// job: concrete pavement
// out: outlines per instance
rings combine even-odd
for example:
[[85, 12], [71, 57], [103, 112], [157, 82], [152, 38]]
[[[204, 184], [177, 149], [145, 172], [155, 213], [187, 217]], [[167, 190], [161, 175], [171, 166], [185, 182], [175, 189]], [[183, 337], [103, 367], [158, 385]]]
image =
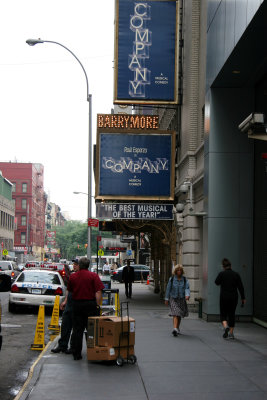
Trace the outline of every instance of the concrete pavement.
[[[48, 350], [35, 368], [31, 382], [20, 397], [21, 400], [56, 400], [60, 399], [97, 400], [123, 400], [160, 400], [164, 399], [173, 400], [225, 400], [258, 400], [267, 399], [267, 330], [251, 323], [238, 323], [236, 329], [236, 339], [232, 341], [222, 339], [222, 329], [219, 323], [209, 323], [198, 319], [194, 313], [182, 321], [181, 335], [175, 338], [171, 334], [172, 326], [171, 319], [168, 315], [168, 310], [150, 288], [144, 284], [133, 284], [133, 298], [130, 302], [130, 315], [136, 319], [136, 341], [135, 352], [138, 362], [134, 365], [127, 364], [122, 367], [105, 363], [91, 363], [86, 360], [86, 347], [84, 342], [82, 361], [74, 361], [71, 355], [53, 354]], [[120, 299], [125, 301], [122, 284], [114, 284], [113, 288], [120, 288]]]

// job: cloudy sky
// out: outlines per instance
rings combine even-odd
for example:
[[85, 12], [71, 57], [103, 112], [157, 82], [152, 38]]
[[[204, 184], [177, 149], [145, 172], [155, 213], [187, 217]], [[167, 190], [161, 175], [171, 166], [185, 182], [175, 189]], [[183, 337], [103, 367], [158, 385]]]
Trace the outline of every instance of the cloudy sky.
[[10, 0], [1, 2], [0, 9], [0, 116], [0, 161], [32, 162], [43, 163], [45, 170], [45, 189], [50, 196], [50, 200], [60, 205], [63, 211], [68, 211], [72, 219], [85, 220], [87, 215], [87, 199], [85, 195], [74, 195], [73, 191], [87, 192], [88, 148], [88, 103], [86, 99], [86, 83], [84, 73], [75, 58], [64, 49], [57, 45], [45, 43], [30, 47], [24, 42], [30, 38], [38, 38], [60, 42], [71, 50], [80, 59], [87, 73], [93, 100], [93, 140], [95, 144], [96, 113], [109, 113], [113, 105], [113, 64], [114, 42], [114, 0], [45, 0]]

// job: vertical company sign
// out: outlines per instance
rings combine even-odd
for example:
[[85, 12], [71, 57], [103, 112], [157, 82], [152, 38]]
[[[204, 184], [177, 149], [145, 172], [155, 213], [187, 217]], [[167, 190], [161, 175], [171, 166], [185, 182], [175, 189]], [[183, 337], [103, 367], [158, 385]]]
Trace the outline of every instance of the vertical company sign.
[[116, 41], [115, 46], [116, 50], [115, 79], [115, 103], [160, 103], [164, 104], [177, 103], [177, 83], [178, 79], [177, 62], [177, 33], [178, 29], [177, 8], [177, 1], [173, 0], [150, 0], [141, 2], [132, 0], [116, 0]]

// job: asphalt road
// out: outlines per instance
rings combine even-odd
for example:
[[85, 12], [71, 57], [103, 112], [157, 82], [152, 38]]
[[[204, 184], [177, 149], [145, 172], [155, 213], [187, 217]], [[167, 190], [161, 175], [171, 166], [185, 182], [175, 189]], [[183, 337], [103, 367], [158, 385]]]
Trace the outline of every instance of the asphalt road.
[[[33, 343], [37, 319], [38, 309], [26, 309], [14, 314], [8, 313], [8, 301], [9, 293], [0, 293], [0, 297], [2, 305], [2, 332], [3, 340], [2, 349], [0, 352], [0, 400], [11, 400], [15, 397], [23, 385], [28, 376], [28, 372], [32, 364], [39, 355], [40, 351], [32, 351], [30, 348], [32, 343]], [[45, 317], [45, 326], [47, 327], [50, 322], [51, 314], [49, 311]], [[45, 343], [46, 345], [49, 340], [49, 335], [46, 328]]]

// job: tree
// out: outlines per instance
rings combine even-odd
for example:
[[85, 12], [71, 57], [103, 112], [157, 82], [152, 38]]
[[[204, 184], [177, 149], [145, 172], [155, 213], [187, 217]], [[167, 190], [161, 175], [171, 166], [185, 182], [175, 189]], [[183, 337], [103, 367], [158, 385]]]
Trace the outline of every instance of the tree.
[[[78, 256], [86, 256], [87, 252], [87, 237], [88, 227], [86, 223], [82, 223], [78, 221], [66, 221], [64, 226], [56, 226], [51, 229], [56, 231], [56, 247], [60, 248], [61, 257], [70, 260]], [[97, 244], [97, 237], [99, 234], [98, 228], [93, 227], [91, 230], [91, 255], [96, 254]], [[105, 232], [105, 237], [112, 237], [111, 232]]]

